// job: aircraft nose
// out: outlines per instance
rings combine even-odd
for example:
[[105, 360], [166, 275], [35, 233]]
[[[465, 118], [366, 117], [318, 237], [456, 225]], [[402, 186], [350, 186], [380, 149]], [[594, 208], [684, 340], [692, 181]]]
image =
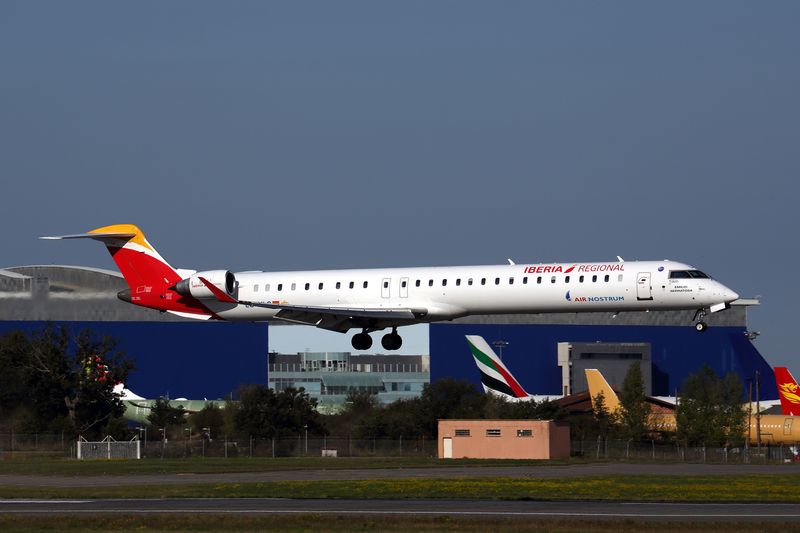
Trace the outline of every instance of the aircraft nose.
[[731, 302], [736, 300], [739, 299], [739, 294], [732, 290], [725, 287], [723, 291], [724, 299], [727, 302]]

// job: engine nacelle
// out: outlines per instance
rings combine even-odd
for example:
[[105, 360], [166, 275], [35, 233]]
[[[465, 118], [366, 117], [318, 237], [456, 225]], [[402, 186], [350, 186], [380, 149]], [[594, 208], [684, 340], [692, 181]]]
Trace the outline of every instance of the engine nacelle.
[[214, 270], [210, 271], [197, 272], [191, 276], [178, 282], [175, 286], [174, 290], [178, 293], [185, 296], [190, 296], [199, 299], [217, 299], [210, 289], [200, 280], [201, 277], [209, 282], [233, 298], [236, 287], [236, 281], [233, 273], [226, 270]]

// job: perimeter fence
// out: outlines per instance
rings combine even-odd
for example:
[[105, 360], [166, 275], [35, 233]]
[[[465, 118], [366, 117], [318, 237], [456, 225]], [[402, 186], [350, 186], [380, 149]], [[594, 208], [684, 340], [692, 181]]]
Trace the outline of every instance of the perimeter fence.
[[[250, 457], [256, 458], [289, 457], [437, 457], [437, 441], [428, 437], [398, 438], [367, 438], [301, 435], [270, 439], [252, 438], [248, 436], [222, 437], [209, 439], [194, 435], [181, 439], [141, 441], [141, 455], [143, 459], [165, 459], [214, 457], [219, 458]], [[571, 453], [574, 460], [600, 461], [650, 461], [662, 463], [786, 463], [800, 460], [800, 446], [777, 445], [730, 447], [685, 446], [677, 443], [667, 444], [656, 441], [640, 442], [602, 439], [572, 440]], [[76, 441], [66, 434], [21, 434], [5, 432], [0, 434], [0, 458], [76, 458]]]

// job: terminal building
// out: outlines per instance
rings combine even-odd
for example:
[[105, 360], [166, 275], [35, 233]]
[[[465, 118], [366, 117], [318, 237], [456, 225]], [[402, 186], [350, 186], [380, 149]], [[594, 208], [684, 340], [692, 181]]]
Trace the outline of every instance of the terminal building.
[[47, 265], [0, 269], [0, 334], [16, 329], [35, 331], [49, 324], [63, 325], [76, 332], [88, 328], [99, 334], [119, 338], [121, 348], [135, 361], [136, 368], [126, 386], [144, 397], [226, 398], [242, 383], [267, 383], [278, 390], [290, 386], [303, 386], [328, 410], [342, 404], [349, 390], [376, 391], [381, 402], [418, 395], [427, 381], [445, 378], [466, 379], [480, 386], [480, 376], [473, 362], [464, 335], [483, 335], [528, 393], [560, 395], [580, 392], [584, 387], [583, 368], [600, 368], [612, 385], [619, 386], [631, 361], [641, 361], [648, 393], [659, 396], [673, 396], [686, 377], [708, 363], [719, 374], [737, 373], [747, 389], [757, 370], [762, 377], [759, 389], [761, 400], [778, 397], [771, 369], [752, 342], [747, 326], [747, 308], [759, 302], [741, 299], [730, 309], [707, 316], [708, 330], [699, 334], [692, 326], [692, 311], [629, 312], [616, 315], [605, 313], [475, 316], [429, 325], [429, 353], [413, 356], [337, 353], [272, 354], [269, 350], [269, 327], [306, 327], [190, 320], [124, 303], [115, 296], [127, 286], [119, 273], [103, 269]]

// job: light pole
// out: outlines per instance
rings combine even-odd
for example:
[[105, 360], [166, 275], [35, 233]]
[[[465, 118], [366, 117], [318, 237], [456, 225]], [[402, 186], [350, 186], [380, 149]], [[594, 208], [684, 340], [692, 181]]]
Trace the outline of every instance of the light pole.
[[508, 342], [504, 340], [497, 340], [492, 342], [492, 344], [498, 351], [498, 356], [502, 362], [503, 356], [503, 348], [507, 346], [508, 346]]
[[305, 438], [305, 446], [304, 444], [305, 451], [305, 455], [309, 454], [308, 453], [308, 428], [307, 424], [304, 424]]

